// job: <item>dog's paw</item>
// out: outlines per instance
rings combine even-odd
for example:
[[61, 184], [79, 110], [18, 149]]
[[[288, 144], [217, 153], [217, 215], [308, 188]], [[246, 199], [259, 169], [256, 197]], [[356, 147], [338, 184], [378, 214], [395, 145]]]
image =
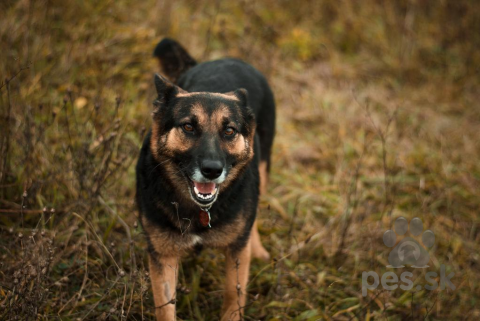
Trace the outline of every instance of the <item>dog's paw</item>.
[[257, 258], [264, 261], [269, 261], [270, 257], [270, 255], [266, 249], [263, 246], [259, 245], [261, 246], [252, 247], [252, 256], [255, 258]]
[[239, 321], [244, 319], [240, 316], [243, 314], [243, 310], [241, 315], [240, 312], [239, 314], [240, 310], [238, 307], [238, 304], [234, 304], [236, 305], [229, 306], [228, 308], [224, 308], [223, 311], [221, 321]]

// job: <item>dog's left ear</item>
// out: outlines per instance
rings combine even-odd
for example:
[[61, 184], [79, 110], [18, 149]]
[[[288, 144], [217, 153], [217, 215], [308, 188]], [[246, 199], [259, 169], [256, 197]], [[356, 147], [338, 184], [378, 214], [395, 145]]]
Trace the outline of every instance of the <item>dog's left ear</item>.
[[241, 103], [242, 106], [248, 106], [248, 93], [246, 89], [242, 88], [235, 90], [234, 93], [235, 97], [237, 97]]
[[239, 99], [240, 103], [243, 108], [242, 109], [244, 115], [243, 116], [249, 132], [253, 129], [254, 130], [256, 126], [255, 125], [255, 115], [252, 109], [249, 105], [248, 100], [248, 91], [245, 89], [241, 88], [234, 91], [234, 95]]
[[163, 106], [167, 105], [170, 100], [180, 93], [185, 93], [182, 89], [174, 84], [164, 77], [158, 74], [155, 74], [154, 81], [157, 93], [157, 98], [154, 102], [155, 109], [157, 110]]

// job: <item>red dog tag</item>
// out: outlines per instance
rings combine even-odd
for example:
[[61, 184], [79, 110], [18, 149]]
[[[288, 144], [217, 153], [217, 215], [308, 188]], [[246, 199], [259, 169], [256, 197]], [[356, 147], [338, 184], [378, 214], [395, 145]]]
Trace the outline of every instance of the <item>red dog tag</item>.
[[199, 218], [201, 225], [205, 227], [207, 226], [211, 228], [210, 223], [210, 216], [209, 212], [202, 209], [201, 209], [199, 214]]

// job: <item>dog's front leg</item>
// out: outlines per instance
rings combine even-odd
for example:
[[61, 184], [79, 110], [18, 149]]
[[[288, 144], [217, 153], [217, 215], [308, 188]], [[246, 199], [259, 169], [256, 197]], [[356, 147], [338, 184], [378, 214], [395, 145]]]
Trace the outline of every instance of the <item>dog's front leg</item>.
[[[258, 229], [258, 216], [252, 228], [251, 235], [251, 239], [252, 255], [253, 257], [261, 259], [265, 261], [269, 260], [270, 256], [266, 249], [263, 247]], [[266, 161], [261, 161], [259, 166], [260, 186], [260, 196], [265, 196], [267, 191], [268, 174], [267, 165]], [[257, 213], [259, 213], [259, 209], [257, 209]]]
[[243, 319], [243, 312], [246, 300], [247, 286], [249, 273], [251, 250], [250, 238], [246, 245], [240, 250], [233, 250], [227, 247], [226, 254], [226, 276], [225, 293], [222, 311], [222, 321], [235, 320], [239, 320]]
[[175, 306], [176, 298], [176, 290], [178, 271], [178, 263], [179, 258], [174, 256], [170, 257], [153, 257], [150, 254], [149, 259], [149, 267], [155, 306], [155, 312], [157, 321], [171, 321], [176, 320]]

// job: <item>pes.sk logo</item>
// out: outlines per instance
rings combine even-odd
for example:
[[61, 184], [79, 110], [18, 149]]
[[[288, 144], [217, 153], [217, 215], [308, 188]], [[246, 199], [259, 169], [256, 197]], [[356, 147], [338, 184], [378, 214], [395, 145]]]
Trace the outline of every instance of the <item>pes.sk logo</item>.
[[[388, 263], [387, 268], [402, 268], [409, 267], [415, 269], [423, 269], [429, 267], [428, 263], [430, 258], [427, 248], [433, 247], [435, 240], [435, 234], [430, 230], [423, 231], [423, 224], [420, 218], [413, 218], [410, 223], [403, 217], [398, 217], [394, 224], [394, 230], [387, 230], [383, 236], [383, 242], [388, 247], [393, 248], [388, 257]], [[362, 294], [365, 298], [368, 289], [376, 289], [381, 282], [383, 288], [390, 291], [399, 288], [407, 291], [413, 288], [414, 282], [412, 278], [414, 274], [408, 271], [401, 272], [400, 277], [393, 271], [384, 273], [381, 277], [374, 271], [362, 272]], [[426, 285], [417, 284], [416, 289], [418, 292], [424, 288], [428, 290], [433, 290], [437, 289], [439, 285], [436, 279], [439, 275], [435, 272], [431, 271], [425, 274]], [[455, 273], [446, 274], [446, 267], [442, 264], [440, 267], [440, 289], [444, 290], [446, 286], [455, 291], [455, 287], [451, 281]], [[411, 235], [417, 237], [421, 234], [421, 241], [422, 245], [414, 238], [410, 236], [403, 237], [409, 231]], [[397, 243], [397, 235], [403, 238]], [[374, 282], [369, 283], [369, 280]]]

